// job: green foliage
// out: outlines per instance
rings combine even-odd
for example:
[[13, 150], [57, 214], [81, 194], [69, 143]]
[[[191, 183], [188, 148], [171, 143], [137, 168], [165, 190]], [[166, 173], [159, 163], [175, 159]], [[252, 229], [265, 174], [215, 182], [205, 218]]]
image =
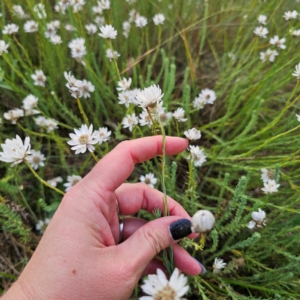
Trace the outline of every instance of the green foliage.
[[24, 243], [28, 242], [30, 238], [30, 229], [26, 228], [23, 223], [22, 218], [9, 207], [8, 207], [6, 203], [2, 202], [1, 204], [0, 202], [0, 222], [2, 230], [11, 233], [20, 237], [20, 241]]

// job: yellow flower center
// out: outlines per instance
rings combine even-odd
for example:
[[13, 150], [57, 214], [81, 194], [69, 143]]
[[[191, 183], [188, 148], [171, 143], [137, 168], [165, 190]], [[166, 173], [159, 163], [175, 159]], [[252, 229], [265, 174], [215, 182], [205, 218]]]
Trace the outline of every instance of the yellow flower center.
[[171, 300], [176, 299], [176, 293], [173, 288], [172, 288], [168, 285], [166, 285], [163, 289], [157, 292], [154, 296], [154, 300]]
[[35, 155], [32, 159], [33, 163], [38, 164], [40, 163], [40, 157], [36, 156]]
[[79, 143], [82, 144], [87, 144], [87, 143], [89, 139], [89, 135], [87, 134], [82, 134], [78, 139]]

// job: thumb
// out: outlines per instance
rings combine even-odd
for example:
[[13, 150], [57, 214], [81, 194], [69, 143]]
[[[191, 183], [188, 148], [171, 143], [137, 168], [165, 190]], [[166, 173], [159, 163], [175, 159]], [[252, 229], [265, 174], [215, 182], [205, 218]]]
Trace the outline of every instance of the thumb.
[[130, 261], [131, 269], [129, 270], [136, 274], [141, 274], [149, 263], [159, 252], [175, 243], [175, 241], [187, 236], [192, 233], [191, 228], [191, 220], [174, 216], [170, 216], [157, 219], [147, 223], [141, 227], [125, 241], [118, 246], [120, 251], [119, 253], [123, 260]]

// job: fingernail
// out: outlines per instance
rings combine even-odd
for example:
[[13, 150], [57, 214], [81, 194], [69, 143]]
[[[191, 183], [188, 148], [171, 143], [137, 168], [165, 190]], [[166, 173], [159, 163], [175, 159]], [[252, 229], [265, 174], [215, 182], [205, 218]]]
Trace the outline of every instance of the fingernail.
[[205, 274], [207, 270], [206, 269], [196, 258], [194, 258], [197, 263], [201, 266], [201, 270], [200, 274]]
[[169, 226], [170, 233], [173, 240], [178, 240], [182, 238], [187, 236], [192, 233], [191, 226], [191, 221], [187, 219], [181, 219], [173, 223]]

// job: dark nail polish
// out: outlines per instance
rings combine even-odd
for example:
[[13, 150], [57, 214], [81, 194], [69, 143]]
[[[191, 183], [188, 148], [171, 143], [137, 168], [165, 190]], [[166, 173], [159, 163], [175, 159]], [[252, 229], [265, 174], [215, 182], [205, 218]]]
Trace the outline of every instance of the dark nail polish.
[[169, 228], [171, 236], [172, 236], [173, 240], [177, 240], [187, 236], [192, 233], [191, 226], [191, 221], [187, 219], [181, 219], [171, 224]]
[[200, 274], [205, 274], [207, 270], [206, 269], [196, 258], [194, 258], [197, 263], [201, 266], [201, 270]]

